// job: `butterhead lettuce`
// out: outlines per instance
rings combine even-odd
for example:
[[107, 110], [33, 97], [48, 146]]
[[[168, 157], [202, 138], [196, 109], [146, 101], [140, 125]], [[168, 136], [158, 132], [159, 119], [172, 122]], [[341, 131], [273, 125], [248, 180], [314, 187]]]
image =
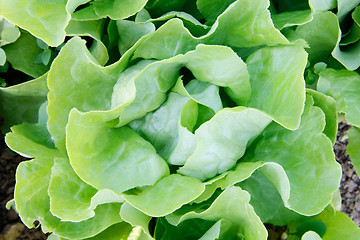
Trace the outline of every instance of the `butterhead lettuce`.
[[[337, 115], [340, 111], [353, 126], [350, 135], [349, 153], [358, 167], [360, 83], [356, 62], [348, 58], [357, 48], [358, 1], [347, 7], [343, 1], [297, 1], [293, 4], [280, 0], [232, 0], [228, 1], [198, 0], [145, 1], [111, 0], [18, 0], [14, 1], [0, 0], [1, 65], [22, 72], [35, 79], [10, 87], [0, 88], [0, 113], [4, 121], [2, 127], [7, 145], [14, 151], [31, 159], [20, 164], [17, 170], [14, 200], [7, 204], [16, 210], [24, 224], [30, 229], [37, 220], [43, 231], [50, 233], [49, 239], [208, 239], [229, 239], [264, 240], [269, 237], [264, 223], [287, 226], [290, 239], [360, 239], [360, 229], [334, 205], [341, 178], [341, 166], [336, 162], [332, 147], [336, 139]], [[355, 24], [345, 33], [350, 13]], [[340, 236], [336, 230], [337, 226], [347, 230]], [[337, 7], [338, 12], [330, 11]]]

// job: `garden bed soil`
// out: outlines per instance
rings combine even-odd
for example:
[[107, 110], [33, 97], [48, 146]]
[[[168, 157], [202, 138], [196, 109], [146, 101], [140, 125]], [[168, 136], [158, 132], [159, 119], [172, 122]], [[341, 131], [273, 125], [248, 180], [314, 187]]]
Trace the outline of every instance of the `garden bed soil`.
[[[8, 211], [5, 207], [6, 203], [13, 198], [13, 193], [15, 182], [15, 173], [17, 165], [22, 161], [28, 160], [16, 154], [6, 147], [2, 136], [0, 136], [0, 240], [42, 240], [47, 238], [47, 236], [41, 232], [41, 228], [35, 229], [29, 229], [24, 226], [17, 215], [13, 210]], [[350, 126], [340, 122], [337, 140], [334, 149], [336, 156], [336, 160], [342, 165], [343, 173], [340, 190], [342, 198], [342, 207], [341, 211], [345, 213], [360, 227], [360, 180], [350, 162], [349, 155], [345, 152], [348, 141], [344, 136], [350, 128]], [[269, 224], [265, 224], [269, 232], [269, 240], [282, 240], [283, 234], [287, 229], [283, 227], [277, 227]]]

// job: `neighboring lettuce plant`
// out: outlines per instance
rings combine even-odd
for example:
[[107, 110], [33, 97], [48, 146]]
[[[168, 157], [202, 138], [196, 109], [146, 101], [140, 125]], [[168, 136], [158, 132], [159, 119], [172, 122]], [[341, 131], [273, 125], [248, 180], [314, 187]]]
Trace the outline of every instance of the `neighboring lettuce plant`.
[[[356, 71], [358, 60], [344, 61], [338, 54], [342, 46], [355, 51], [360, 38], [353, 42], [344, 40], [357, 29], [358, 1], [351, 8], [342, 1], [228, 0], [224, 1], [210, 0], [92, 0], [45, 1], [39, 0], [0, 0], [0, 16], [20, 28], [21, 36], [15, 43], [19, 47], [4, 49], [11, 65], [36, 79], [17, 85], [0, 89], [0, 112], [3, 119], [2, 131], [7, 132], [5, 142], [14, 151], [31, 159], [20, 164], [17, 170], [14, 200], [7, 204], [16, 210], [27, 227], [32, 228], [37, 221], [44, 232], [52, 233], [48, 239], [233, 239], [260, 240], [268, 237], [264, 223], [287, 227], [289, 239], [360, 239], [360, 229], [345, 215], [339, 212], [341, 167], [335, 160], [333, 148], [336, 138], [338, 113], [344, 113], [347, 121], [353, 125], [350, 134], [349, 151], [358, 170], [360, 155], [360, 76]], [[347, 33], [350, 12], [354, 20], [354, 29]], [[29, 53], [32, 45], [37, 51]], [[14, 50], [24, 54], [13, 55]]]

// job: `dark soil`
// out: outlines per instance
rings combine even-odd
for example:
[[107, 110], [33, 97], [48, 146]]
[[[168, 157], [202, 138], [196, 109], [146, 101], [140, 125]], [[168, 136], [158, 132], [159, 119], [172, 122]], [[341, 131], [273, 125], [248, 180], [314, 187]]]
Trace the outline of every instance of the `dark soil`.
[[342, 206], [341, 211], [345, 213], [360, 227], [360, 180], [358, 175], [357, 175], [353, 166], [351, 163], [349, 156], [346, 152], [346, 147], [348, 143], [348, 140], [345, 135], [351, 127], [345, 123], [341, 122], [339, 125], [339, 129], [337, 137], [337, 141], [334, 147], [334, 149], [336, 156], [336, 160], [342, 165], [343, 172], [340, 189], [342, 200]]
[[[41, 232], [41, 229], [29, 229], [24, 226], [16, 213], [12, 210], [8, 211], [5, 207], [6, 203], [13, 198], [13, 193], [15, 182], [15, 173], [17, 165], [22, 161], [27, 159], [14, 153], [6, 147], [2, 136], [0, 136], [0, 240], [17, 240], [21, 239], [32, 240], [41, 240], [46, 239], [46, 235]], [[340, 123], [337, 139], [334, 149], [336, 155], [336, 159], [341, 165], [343, 169], [343, 174], [340, 188], [342, 199], [342, 207], [341, 211], [345, 213], [360, 227], [360, 179], [356, 174], [353, 166], [351, 165], [349, 156], [345, 152], [348, 141], [345, 135], [350, 128], [350, 126], [344, 123]], [[269, 232], [269, 239], [274, 240], [281, 240], [282, 233], [286, 232], [286, 227], [278, 227], [267, 224], [266, 226]]]

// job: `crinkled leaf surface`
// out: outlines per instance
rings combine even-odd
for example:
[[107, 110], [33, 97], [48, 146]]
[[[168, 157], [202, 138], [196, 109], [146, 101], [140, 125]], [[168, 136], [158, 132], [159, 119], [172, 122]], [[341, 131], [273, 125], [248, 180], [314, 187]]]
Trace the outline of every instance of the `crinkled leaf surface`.
[[50, 199], [50, 210], [52, 214], [58, 217], [63, 221], [69, 221], [78, 222], [92, 217], [96, 214], [90, 209], [90, 201], [97, 191], [97, 190], [83, 182], [75, 173], [70, 164], [68, 159], [62, 158], [55, 158], [53, 166], [51, 170], [51, 177], [48, 192]]
[[271, 118], [265, 114], [255, 109], [249, 109], [241, 107], [225, 109], [220, 111], [209, 121], [200, 126], [195, 132], [196, 142], [196, 148], [194, 152], [187, 160], [184, 166], [178, 170], [179, 173], [197, 178], [201, 180], [206, 180], [226, 171], [233, 167], [239, 158], [243, 156], [248, 142], [260, 134], [263, 129], [271, 122]]
[[72, 166], [79, 177], [89, 184], [98, 189], [109, 189], [119, 194], [129, 189], [142, 186], [152, 185], [162, 177], [168, 175], [169, 171], [165, 161], [161, 157], [156, 154], [155, 150], [151, 144], [143, 139], [128, 127], [114, 128], [101, 124], [85, 125], [78, 120], [80, 115], [75, 109], [70, 114], [66, 137], [67, 151]]
[[[267, 9], [269, 6], [269, 1], [265, 0], [237, 0], [228, 7], [217, 19], [209, 33], [204, 39], [205, 43], [216, 43], [238, 48], [243, 47], [252, 47], [260, 45], [270, 45], [285, 44], [289, 42], [274, 26], [270, 17], [270, 13]], [[227, 23], [232, 22], [232, 25]]]
[[[100, 205], [95, 212], [95, 217], [89, 219], [78, 223], [70, 222], [61, 222], [61, 220], [53, 216], [49, 210], [49, 202], [50, 200], [47, 191], [50, 179], [50, 170], [53, 163], [53, 156], [43, 156], [30, 161], [22, 162], [19, 166], [16, 177], [17, 183], [15, 187], [15, 199], [16, 207], [24, 223], [30, 228], [33, 226], [33, 221], [39, 220], [42, 225], [43, 232], [54, 232], [55, 234], [63, 237], [72, 239], [83, 238], [94, 236], [113, 224], [121, 221], [121, 220], [118, 214], [120, 208], [120, 204], [110, 204]], [[35, 185], [27, 185], [30, 180]]]
[[[108, 74], [101, 66], [97, 64], [94, 58], [85, 47], [85, 42], [79, 38], [73, 38], [64, 46], [57, 57], [54, 61], [48, 75], [47, 83], [50, 90], [48, 97], [49, 104], [47, 109], [49, 116], [48, 127], [56, 145], [60, 150], [65, 151], [65, 127], [67, 123], [70, 110], [75, 107], [81, 111], [86, 111], [109, 108], [112, 91], [112, 88], [117, 80], [114, 75]], [[92, 96], [91, 98], [86, 96]]]
[[289, 129], [293, 130], [298, 128], [300, 123], [300, 117], [303, 111], [305, 98], [305, 84], [303, 74], [307, 60], [307, 55], [303, 48], [296, 46], [279, 46], [263, 48], [250, 55], [246, 61], [248, 70], [250, 75], [250, 82], [252, 91], [249, 106], [263, 111], [273, 117], [276, 122]]
[[[285, 129], [275, 123], [270, 124], [253, 144], [244, 159], [244, 161], [258, 161], [275, 162], [281, 165], [284, 169], [290, 181], [290, 189], [289, 208], [304, 215], [311, 215], [316, 214], [323, 210], [331, 200], [333, 193], [337, 190], [341, 175], [341, 169], [338, 163], [335, 161], [331, 142], [322, 132], [325, 126], [325, 116], [321, 109], [313, 106], [313, 100], [309, 95], [301, 120], [301, 124], [298, 130], [292, 131]], [[326, 169], [322, 168], [326, 165]]]
[[248, 72], [245, 63], [235, 53], [231, 48], [222, 46], [198, 45], [195, 51], [187, 53], [189, 59], [186, 66], [193, 74], [197, 80], [224, 87], [231, 98], [239, 105], [246, 105], [249, 100], [251, 91]]
[[[170, 93], [166, 102], [154, 112], [149, 113], [145, 116], [130, 123], [130, 126], [153, 145], [157, 151], [157, 153], [171, 164], [184, 164], [187, 158], [194, 151], [195, 145], [195, 140], [191, 133], [185, 127], [181, 126], [181, 114], [184, 106], [191, 98], [175, 93]], [[176, 153], [177, 149], [181, 149], [180, 153]], [[184, 144], [180, 144], [184, 141]], [[188, 144], [192, 142], [194, 144]]]

